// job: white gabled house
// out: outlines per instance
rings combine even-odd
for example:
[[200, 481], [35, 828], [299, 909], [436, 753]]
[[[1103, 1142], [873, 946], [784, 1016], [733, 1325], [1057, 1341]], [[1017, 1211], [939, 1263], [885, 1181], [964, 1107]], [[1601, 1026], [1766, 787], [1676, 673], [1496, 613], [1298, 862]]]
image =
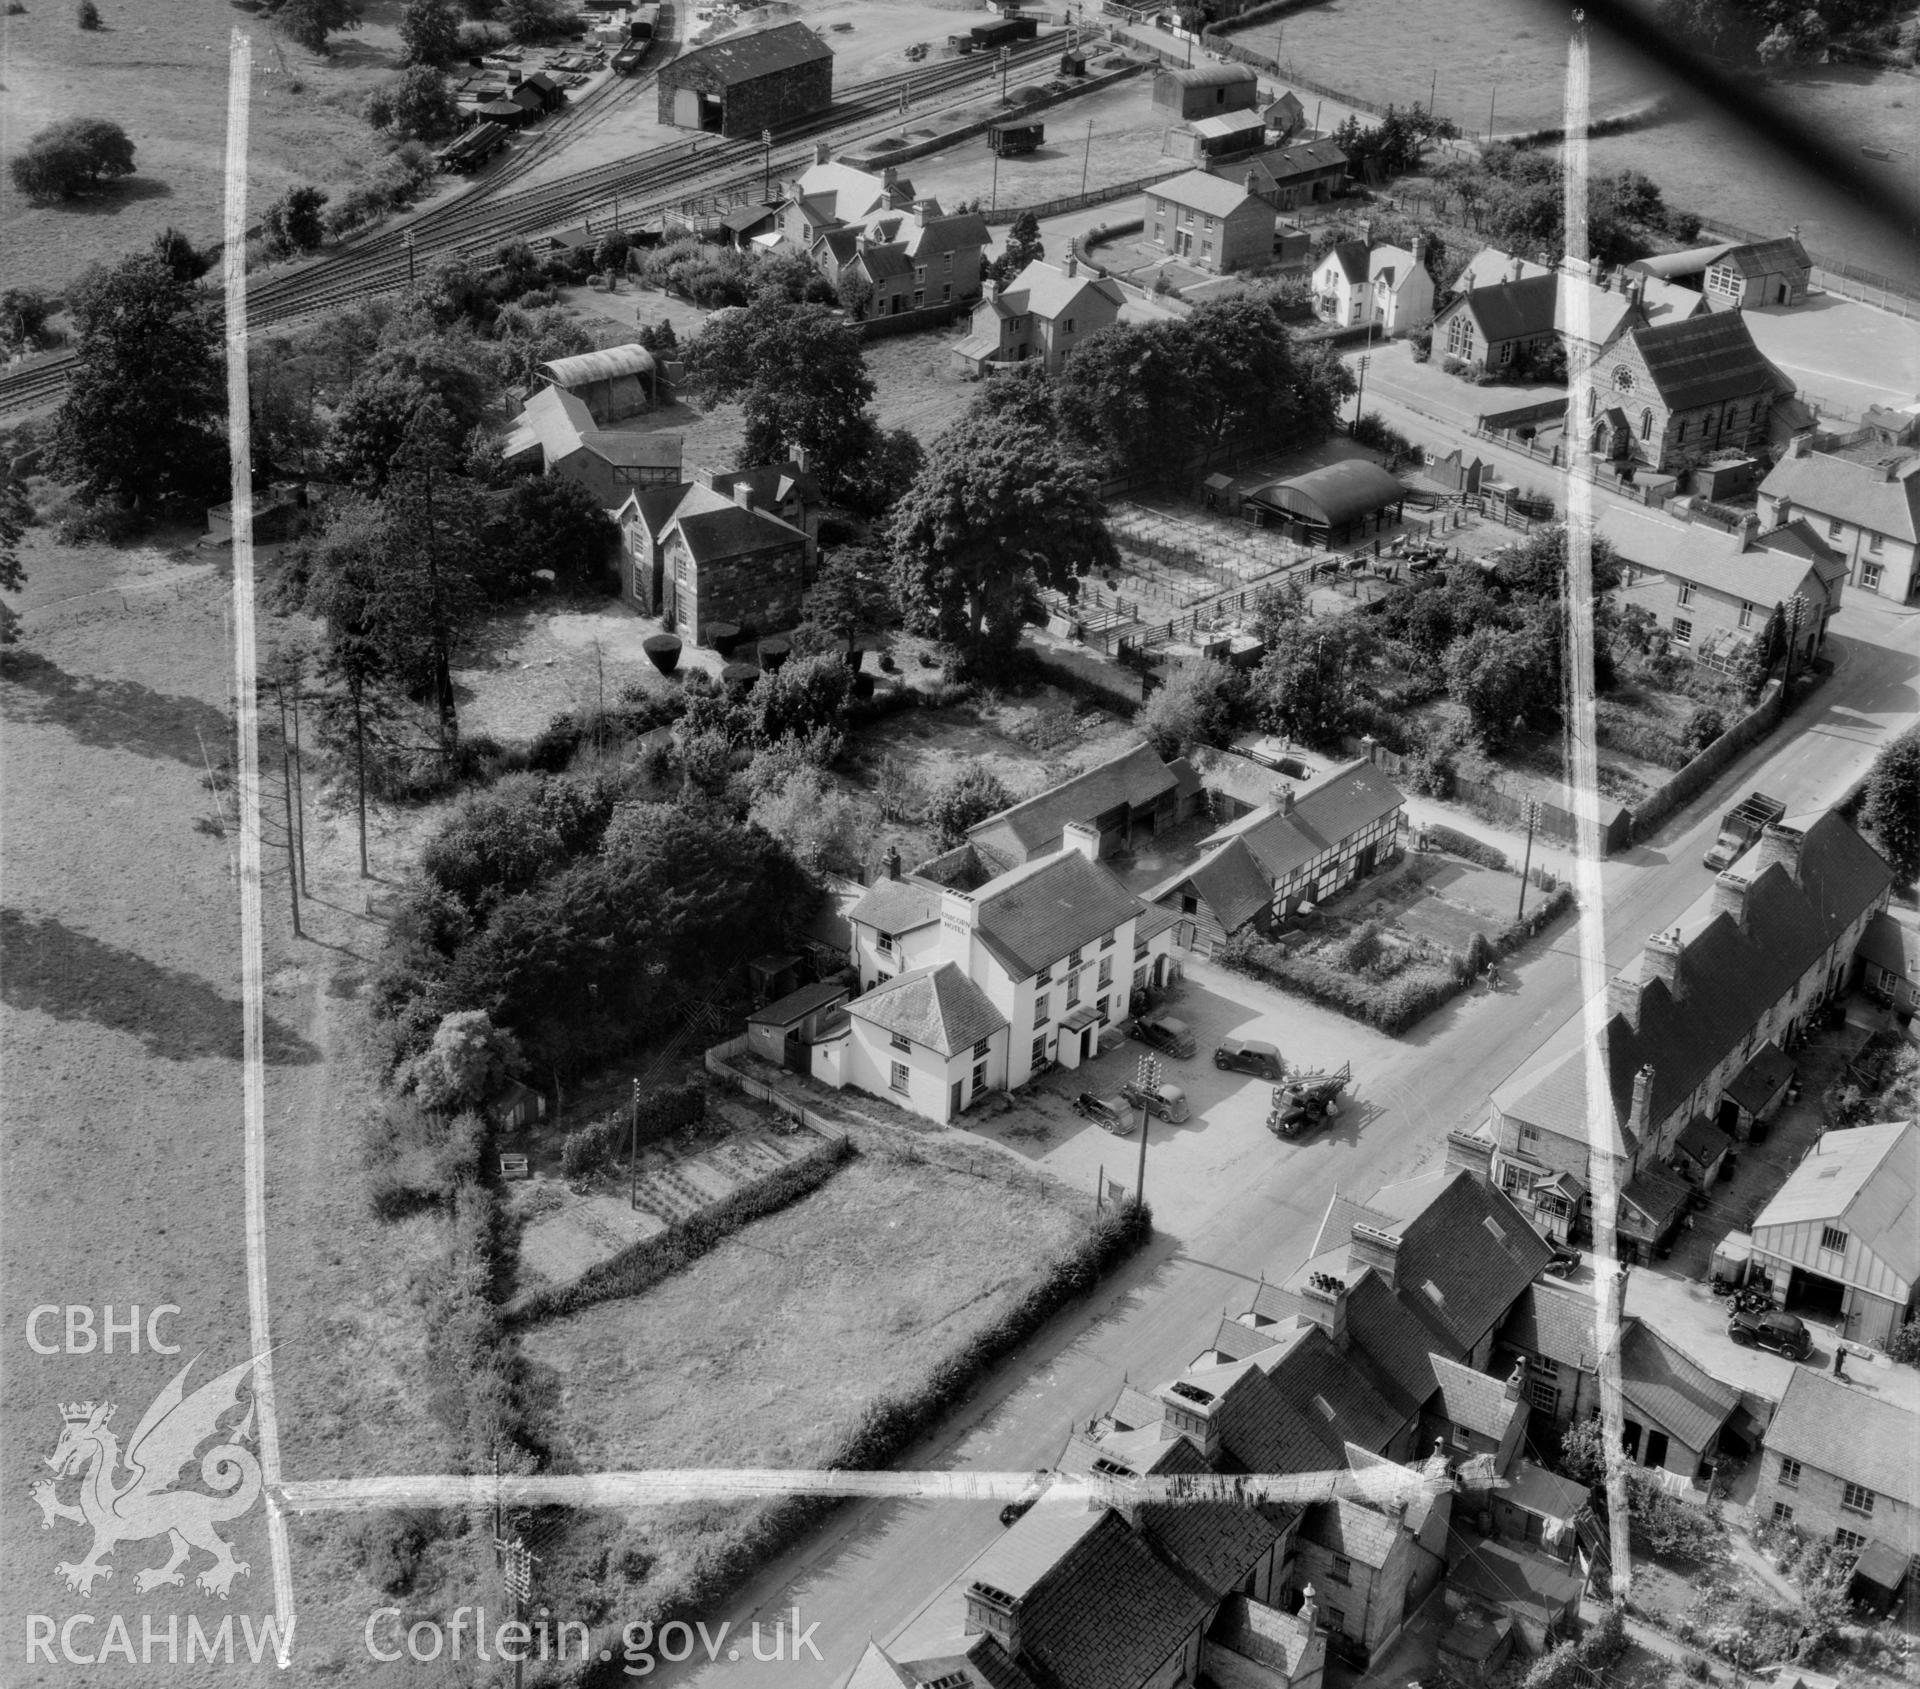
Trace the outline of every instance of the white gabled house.
[[[854, 961], [864, 995], [848, 1005], [848, 1027], [814, 1048], [814, 1077], [887, 1095], [929, 1118], [946, 1121], [972, 1104], [982, 1090], [1017, 1087], [1050, 1061], [1074, 1068], [1098, 1054], [1102, 1031], [1128, 1016], [1133, 992], [1168, 982], [1176, 914], [1143, 903], [1097, 857], [1100, 835], [1094, 827], [1074, 822], [1063, 830], [1064, 849], [1019, 865], [967, 891], [917, 876], [899, 877], [897, 859], [848, 913]], [[912, 1025], [930, 1028], [937, 1022], [945, 1032], [916, 1038]]]

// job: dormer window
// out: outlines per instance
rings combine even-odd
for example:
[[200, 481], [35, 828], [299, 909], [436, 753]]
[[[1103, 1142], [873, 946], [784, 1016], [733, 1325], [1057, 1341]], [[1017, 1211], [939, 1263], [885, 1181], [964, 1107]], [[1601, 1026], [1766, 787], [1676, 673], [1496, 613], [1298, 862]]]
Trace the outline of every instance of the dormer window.
[[882, 932], [877, 934], [876, 947], [880, 953], [890, 955], [894, 953], [894, 940], [891, 934]]

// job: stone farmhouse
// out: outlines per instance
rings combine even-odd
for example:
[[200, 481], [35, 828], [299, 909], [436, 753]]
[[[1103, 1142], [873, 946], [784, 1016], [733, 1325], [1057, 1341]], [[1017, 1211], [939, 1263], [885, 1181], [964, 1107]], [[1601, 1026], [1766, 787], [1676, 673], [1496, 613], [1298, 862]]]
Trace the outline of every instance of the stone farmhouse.
[[982, 377], [994, 366], [1038, 359], [1048, 374], [1058, 373], [1070, 351], [1088, 336], [1118, 320], [1123, 300], [1115, 284], [1079, 270], [1077, 258], [1069, 256], [1062, 267], [1034, 259], [1008, 284], [987, 283], [983, 300], [973, 313], [970, 334], [953, 348], [953, 355], [966, 373]]
[[1837, 1317], [1847, 1339], [1883, 1346], [1913, 1314], [1920, 1295], [1920, 1127], [1909, 1121], [1828, 1132], [1814, 1145], [1753, 1223], [1753, 1261], [1771, 1277], [1782, 1301]]
[[781, 471], [772, 472], [750, 471], [726, 477], [726, 491], [695, 483], [648, 486], [632, 494], [613, 516], [621, 534], [621, 593], [641, 614], [660, 617], [665, 627], [697, 644], [707, 642], [709, 626], [718, 623], [770, 632], [797, 623], [814, 544], [810, 530], [762, 506], [763, 488], [771, 480], [777, 497]]
[[[1624, 1259], [1650, 1254], [1671, 1234], [1685, 1210], [1689, 1186], [1672, 1165], [1679, 1136], [1703, 1116], [1706, 1131], [1737, 1139], [1751, 1133], [1754, 1115], [1742, 1104], [1743, 1080], [1756, 1067], [1772, 1067], [1817, 1010], [1848, 983], [1861, 937], [1888, 901], [1893, 875], [1882, 858], [1839, 814], [1830, 812], [1767, 829], [1749, 856], [1723, 875], [1679, 925], [1650, 939], [1637, 964], [1622, 970], [1608, 986], [1601, 1048], [1613, 1126], [1612, 1172], [1620, 1193], [1618, 1233]], [[1495, 1176], [1537, 1226], [1556, 1239], [1577, 1239], [1588, 1230], [1593, 1182], [1583, 1016], [1577, 1016], [1495, 1091], [1485, 1132]]]
[[1218, 274], [1271, 258], [1274, 249], [1275, 219], [1272, 207], [1238, 184], [1200, 169], [1152, 185], [1145, 191], [1145, 236], [1171, 256], [1202, 271]]
[[1433, 318], [1435, 290], [1425, 262], [1427, 240], [1421, 235], [1410, 250], [1381, 243], [1341, 242], [1329, 251], [1312, 272], [1311, 283], [1317, 314], [1325, 321], [1343, 327], [1377, 325], [1382, 335], [1406, 334], [1426, 325]]
[[1883, 1552], [1875, 1558], [1907, 1559], [1920, 1552], [1920, 1467], [1913, 1455], [1920, 1438], [1920, 1416], [1855, 1385], [1803, 1368], [1796, 1369], [1765, 1435], [1762, 1468], [1753, 1503], [1754, 1516], [1806, 1533], [1860, 1556], [1859, 1568], [1865, 1568], [1876, 1546]]
[[833, 55], [826, 43], [803, 23], [790, 22], [713, 42], [663, 65], [658, 73], [658, 122], [738, 138], [757, 138], [764, 132], [828, 109], [832, 105]]
[[1849, 584], [1901, 604], [1920, 598], [1920, 451], [1864, 431], [1818, 444], [1807, 436], [1796, 439], [1760, 485], [1760, 509], [1773, 522], [1801, 514], [1819, 526], [1826, 541], [1846, 559]]
[[1330, 899], [1399, 855], [1398, 831], [1406, 800], [1381, 772], [1363, 761], [1338, 771], [1296, 796], [1291, 786], [1279, 786], [1268, 805], [1231, 822], [1201, 842], [1199, 859], [1145, 892], [1147, 900], [1179, 915], [1178, 944], [1207, 956], [1234, 934], [1250, 927], [1264, 931], [1297, 912], [1303, 904]]

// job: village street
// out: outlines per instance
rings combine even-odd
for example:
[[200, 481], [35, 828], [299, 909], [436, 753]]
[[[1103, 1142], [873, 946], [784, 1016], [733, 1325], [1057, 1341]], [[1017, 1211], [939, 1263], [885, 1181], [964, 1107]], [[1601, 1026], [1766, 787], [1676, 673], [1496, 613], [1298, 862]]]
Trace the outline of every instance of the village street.
[[[1051, 1463], [1073, 1425], [1106, 1408], [1125, 1377], [1151, 1387], [1205, 1349], [1219, 1314], [1244, 1308], [1261, 1276], [1281, 1278], [1301, 1262], [1334, 1187], [1361, 1195], [1438, 1163], [1447, 1130], [1480, 1121], [1489, 1091], [1558, 1027], [1580, 1002], [1574, 930], [1563, 924], [1516, 968], [1517, 992], [1464, 998], [1417, 1029], [1377, 1070], [1357, 1077], [1372, 1096], [1397, 1100], [1369, 1122], [1353, 1154], [1334, 1157], [1309, 1144], [1274, 1145], [1266, 1173], [1223, 1183], [1206, 1219], [1162, 1238], [1089, 1301], [1059, 1319], [1005, 1364], [938, 1436], [910, 1452], [899, 1464], [1022, 1471]], [[1912, 656], [1920, 617], [1854, 602], [1841, 611], [1829, 649], [1838, 672], [1772, 739], [1735, 765], [1712, 791], [1682, 811], [1652, 840], [1605, 864], [1607, 955], [1615, 967], [1632, 959], [1650, 932], [1677, 918], [1710, 884], [1699, 861], [1731, 796], [1760, 785], [1787, 801], [1790, 814], [1831, 803], [1861, 774], [1890, 727], [1913, 718]], [[954, 1628], [950, 1606], [935, 1599], [954, 1575], [1000, 1531], [993, 1505], [875, 1504], [848, 1507], [827, 1529], [759, 1576], [731, 1608], [706, 1619], [769, 1623], [796, 1605], [815, 1632], [825, 1663], [783, 1667], [783, 1683], [837, 1684], [871, 1637], [936, 1638]], [[754, 1681], [754, 1666], [666, 1667], [662, 1680], [723, 1686]]]

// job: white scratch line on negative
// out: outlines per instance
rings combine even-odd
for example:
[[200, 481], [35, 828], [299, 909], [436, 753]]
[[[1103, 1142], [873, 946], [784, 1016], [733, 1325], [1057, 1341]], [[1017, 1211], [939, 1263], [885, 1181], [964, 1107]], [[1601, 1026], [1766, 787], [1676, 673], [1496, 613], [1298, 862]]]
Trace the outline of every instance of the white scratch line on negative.
[[290, 1665], [293, 1625], [293, 1597], [286, 1518], [277, 1496], [280, 1460], [273, 1382], [265, 1239], [265, 1164], [260, 810], [246, 294], [246, 199], [251, 58], [251, 39], [236, 27], [231, 36], [225, 182], [223, 267], [233, 541], [233, 618], [239, 774], [245, 1220], [251, 1346], [257, 1357], [253, 1382], [278, 1628], [278, 1665]]
[[396, 1475], [371, 1478], [297, 1481], [282, 1485], [278, 1499], [293, 1512], [365, 1512], [404, 1507], [543, 1506], [641, 1508], [688, 1501], [796, 1496], [1001, 1503], [1043, 1492], [1047, 1502], [1125, 1499], [1169, 1505], [1212, 1503], [1310, 1502], [1342, 1496], [1386, 1505], [1452, 1490], [1504, 1487], [1487, 1469], [1449, 1477], [1440, 1469], [1380, 1461], [1357, 1467], [1278, 1475], [1083, 1476], [1019, 1471], [871, 1471], [832, 1469], [687, 1468], [619, 1471], [571, 1475]]

